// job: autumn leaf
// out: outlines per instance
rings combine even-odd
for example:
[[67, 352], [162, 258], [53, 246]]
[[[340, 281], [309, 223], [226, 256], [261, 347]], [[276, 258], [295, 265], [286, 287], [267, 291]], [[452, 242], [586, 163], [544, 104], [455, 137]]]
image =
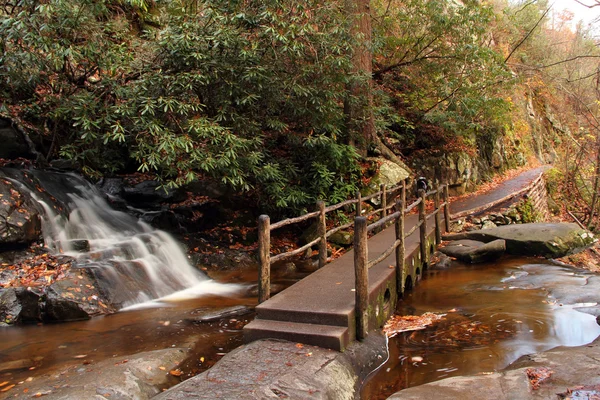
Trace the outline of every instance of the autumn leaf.
[[178, 377], [182, 375], [183, 373], [182, 371], [178, 369], [176, 369], [169, 371], [169, 373], [170, 375]]

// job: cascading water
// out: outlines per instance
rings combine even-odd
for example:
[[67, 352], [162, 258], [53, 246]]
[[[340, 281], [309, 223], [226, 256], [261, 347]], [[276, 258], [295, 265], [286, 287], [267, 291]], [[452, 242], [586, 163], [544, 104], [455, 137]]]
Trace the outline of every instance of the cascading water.
[[[46, 218], [42, 223], [45, 245], [53, 251], [74, 257], [79, 267], [89, 268], [103, 286], [103, 290], [113, 304], [126, 308], [157, 299], [181, 299], [210, 294], [226, 295], [239, 290], [241, 285], [222, 284], [209, 279], [189, 264], [187, 257], [175, 240], [168, 233], [153, 228], [147, 224], [123, 212], [112, 209], [91, 185], [76, 176], [52, 173], [51, 177], [55, 179], [60, 175], [62, 190], [55, 195], [56, 190], [48, 191], [49, 198], [43, 199], [30, 187], [32, 195], [44, 209]], [[55, 211], [60, 208], [54, 199], [60, 196], [60, 202], [66, 203], [62, 213]], [[48, 181], [46, 172], [43, 177], [35, 176], [38, 182]]]

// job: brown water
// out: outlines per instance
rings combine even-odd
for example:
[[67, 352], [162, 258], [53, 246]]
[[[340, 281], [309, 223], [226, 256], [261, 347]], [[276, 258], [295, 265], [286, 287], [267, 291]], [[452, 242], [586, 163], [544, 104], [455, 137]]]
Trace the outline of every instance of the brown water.
[[422, 331], [404, 333], [389, 339], [389, 359], [369, 379], [363, 386], [362, 399], [384, 399], [398, 390], [453, 376], [493, 372], [504, 368], [521, 356], [549, 349], [560, 345], [575, 346], [586, 344], [594, 340], [600, 333], [600, 328], [593, 316], [576, 311], [575, 307], [560, 304], [550, 296], [545, 288], [551, 288], [557, 285], [585, 285], [586, 280], [583, 272], [568, 268], [554, 265], [544, 260], [530, 259], [507, 259], [500, 262], [473, 266], [458, 264], [445, 271], [429, 271], [417, 287], [399, 304], [398, 313], [404, 315], [420, 315], [427, 311], [447, 314], [442, 321]]
[[[193, 323], [188, 321], [203, 312], [217, 310], [232, 306], [243, 305], [253, 306], [257, 303], [255, 298], [243, 298], [210, 296], [176, 303], [172, 303], [170, 307], [152, 308], [122, 312], [112, 315], [79, 322], [33, 326], [0, 328], [0, 367], [7, 362], [23, 360], [24, 368], [0, 372], [0, 382], [18, 383], [28, 378], [66, 369], [68, 366], [92, 363], [111, 358], [121, 359], [136, 353], [172, 347], [191, 347], [192, 351], [189, 358], [179, 367], [183, 372], [182, 376], [177, 378], [173, 377], [173, 384], [205, 370], [211, 366], [225, 354], [242, 343], [242, 327], [253, 318], [253, 313], [209, 323]], [[12, 391], [0, 395], [10, 396]]]

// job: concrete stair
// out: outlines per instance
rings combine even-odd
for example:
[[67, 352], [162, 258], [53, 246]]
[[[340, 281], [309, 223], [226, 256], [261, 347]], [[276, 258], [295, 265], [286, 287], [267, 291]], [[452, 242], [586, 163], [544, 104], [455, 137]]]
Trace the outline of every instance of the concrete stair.
[[244, 327], [244, 337], [247, 342], [266, 338], [279, 339], [328, 348], [339, 351], [344, 351], [348, 344], [354, 339], [355, 335], [350, 335], [348, 327], [313, 324], [284, 321], [269, 320], [263, 319], [256, 319]]

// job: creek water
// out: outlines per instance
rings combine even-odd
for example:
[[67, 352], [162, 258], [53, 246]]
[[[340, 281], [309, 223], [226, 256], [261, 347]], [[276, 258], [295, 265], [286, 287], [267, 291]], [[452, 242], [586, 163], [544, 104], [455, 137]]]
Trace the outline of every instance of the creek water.
[[426, 312], [445, 314], [443, 320], [424, 330], [402, 333], [389, 339], [389, 359], [363, 384], [362, 399], [384, 399], [398, 390], [454, 376], [493, 372], [504, 368], [521, 356], [550, 349], [559, 346], [577, 346], [589, 343], [600, 335], [600, 327], [593, 316], [577, 311], [578, 305], [562, 304], [550, 294], [552, 289], [562, 285], [584, 286], [587, 272], [553, 264], [549, 261], [537, 259], [507, 258], [497, 262], [473, 266], [456, 263], [450, 269], [427, 271], [419, 285], [399, 303], [397, 311], [402, 315], [420, 315]]

